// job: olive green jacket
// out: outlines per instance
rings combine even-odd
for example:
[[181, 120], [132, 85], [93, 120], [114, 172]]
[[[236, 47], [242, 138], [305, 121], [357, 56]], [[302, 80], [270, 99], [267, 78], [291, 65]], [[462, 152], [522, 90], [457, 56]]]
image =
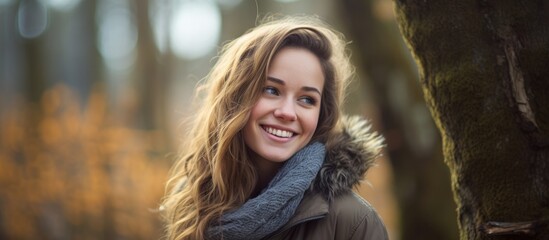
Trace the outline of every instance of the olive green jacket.
[[383, 139], [376, 134], [368, 132], [370, 128], [367, 123], [357, 118], [348, 118], [343, 121], [344, 131], [335, 138], [331, 146], [326, 146], [327, 150], [324, 163], [309, 190], [305, 194], [293, 217], [284, 226], [265, 238], [269, 240], [282, 239], [302, 239], [321, 240], [326, 239], [343, 240], [352, 239], [381, 240], [388, 239], [388, 234], [382, 221], [371, 205], [351, 190], [361, 181], [366, 171], [372, 166], [380, 151]]
[[348, 193], [337, 197], [330, 204], [321, 196], [317, 194], [309, 194], [305, 196], [292, 219], [284, 226], [273, 234], [266, 238], [267, 240], [290, 239], [294, 240], [301, 239], [322, 240], [326, 239], [343, 240], [356, 240], [360, 239], [375, 240], [387, 240], [388, 236], [384, 225], [380, 218], [373, 208], [364, 200], [359, 196], [353, 193]]

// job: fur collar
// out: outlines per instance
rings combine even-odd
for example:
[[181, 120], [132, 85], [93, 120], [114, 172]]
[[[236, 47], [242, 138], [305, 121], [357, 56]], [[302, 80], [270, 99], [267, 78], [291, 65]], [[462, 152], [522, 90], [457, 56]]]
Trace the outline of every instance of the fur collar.
[[371, 131], [371, 125], [366, 121], [356, 116], [351, 117], [343, 117], [342, 122], [343, 131], [337, 135], [327, 147], [325, 161], [314, 181], [311, 186], [311, 190], [319, 193], [329, 201], [340, 195], [349, 191], [363, 179], [364, 175], [369, 168], [375, 164], [375, 159], [380, 156], [384, 138], [377, 133]]

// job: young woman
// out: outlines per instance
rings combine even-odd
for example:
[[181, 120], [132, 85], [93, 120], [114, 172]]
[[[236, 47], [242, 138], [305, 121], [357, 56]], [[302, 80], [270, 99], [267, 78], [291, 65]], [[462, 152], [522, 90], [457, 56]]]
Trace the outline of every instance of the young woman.
[[204, 82], [205, 97], [190, 129], [184, 154], [174, 167], [168, 186], [170, 190], [163, 204], [168, 239], [388, 239], [385, 227], [373, 208], [351, 190], [359, 182], [380, 151], [381, 139], [377, 134], [368, 132], [369, 126], [357, 118], [344, 118], [340, 113], [346, 85], [352, 72], [342, 36], [314, 19], [302, 18], [285, 18], [262, 24], [225, 46], [216, 64]]

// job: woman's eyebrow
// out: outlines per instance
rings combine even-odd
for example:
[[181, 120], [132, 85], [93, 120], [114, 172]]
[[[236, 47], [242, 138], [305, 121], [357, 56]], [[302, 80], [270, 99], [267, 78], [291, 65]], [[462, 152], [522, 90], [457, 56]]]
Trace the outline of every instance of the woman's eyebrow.
[[267, 80], [272, 81], [281, 85], [285, 85], [285, 82], [283, 80], [273, 77], [269, 76], [268, 75]]
[[317, 89], [318, 88], [305, 86], [301, 88], [303, 89], [302, 90], [310, 92], [315, 92], [319, 94], [321, 96], [322, 96], [321, 92]]
[[[320, 90], [314, 87], [306, 86], [305, 86], [301, 88], [303, 89], [301, 90], [309, 92], [315, 92], [322, 96]], [[269, 81], [271, 81], [281, 85], [285, 85], [285, 81], [282, 80], [274, 77], [268, 76], [267, 79]]]

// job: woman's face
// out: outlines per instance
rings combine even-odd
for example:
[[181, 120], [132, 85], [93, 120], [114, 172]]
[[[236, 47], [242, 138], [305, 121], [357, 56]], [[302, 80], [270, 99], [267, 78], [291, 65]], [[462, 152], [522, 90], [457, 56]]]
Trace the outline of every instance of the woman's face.
[[299, 150], [309, 143], [316, 129], [319, 117], [321, 100], [324, 83], [324, 74], [319, 60], [313, 53], [306, 49], [293, 47], [284, 47], [274, 57], [268, 70], [266, 82], [261, 96], [251, 111], [250, 117], [243, 130], [243, 134], [246, 145], [261, 159], [277, 163], [284, 162]]

